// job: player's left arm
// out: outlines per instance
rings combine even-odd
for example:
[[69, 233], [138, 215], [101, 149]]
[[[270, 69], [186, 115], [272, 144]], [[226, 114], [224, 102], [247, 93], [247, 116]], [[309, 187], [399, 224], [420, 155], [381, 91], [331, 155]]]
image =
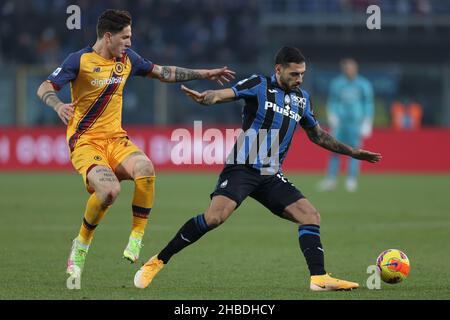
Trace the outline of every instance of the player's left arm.
[[324, 130], [323, 130], [318, 123], [316, 126], [308, 128], [304, 128], [310, 140], [314, 143], [330, 151], [341, 154], [346, 155], [359, 160], [364, 160], [373, 163], [379, 162], [382, 158], [381, 153], [375, 153], [361, 149], [356, 149], [349, 146], [339, 141], [332, 136]]
[[155, 64], [152, 71], [148, 75], [149, 77], [158, 79], [164, 82], [182, 82], [200, 79], [206, 79], [216, 81], [223, 86], [223, 82], [228, 82], [235, 78], [235, 72], [225, 67], [214, 69], [190, 69], [174, 66], [160, 66]]

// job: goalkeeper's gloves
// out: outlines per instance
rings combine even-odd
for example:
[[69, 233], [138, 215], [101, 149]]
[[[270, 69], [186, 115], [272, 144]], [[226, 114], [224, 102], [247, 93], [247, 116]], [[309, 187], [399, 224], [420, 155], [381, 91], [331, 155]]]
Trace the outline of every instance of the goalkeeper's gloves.
[[367, 138], [371, 136], [372, 132], [372, 119], [368, 118], [365, 118], [363, 122], [361, 127], [361, 131], [360, 132], [363, 138]]
[[328, 116], [328, 122], [329, 126], [333, 129], [337, 127], [339, 124], [339, 118], [333, 113], [329, 113]]

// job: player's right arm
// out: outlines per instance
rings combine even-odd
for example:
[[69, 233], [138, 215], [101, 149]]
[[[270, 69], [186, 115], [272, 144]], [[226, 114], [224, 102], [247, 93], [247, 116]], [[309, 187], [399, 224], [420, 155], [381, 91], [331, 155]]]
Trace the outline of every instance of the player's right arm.
[[50, 107], [55, 110], [55, 111], [66, 126], [68, 122], [73, 116], [74, 110], [75, 102], [66, 104], [61, 101], [56, 95], [56, 91], [51, 83], [47, 80], [40, 85], [37, 91], [38, 96], [44, 103]]
[[234, 91], [230, 88], [218, 90], [208, 90], [200, 93], [200, 92], [190, 89], [183, 85], [182, 84], [181, 89], [186, 95], [198, 103], [205, 105], [210, 105], [227, 102], [235, 100], [236, 96]]
[[182, 91], [183, 91], [191, 98], [198, 103], [205, 105], [210, 105], [232, 101], [240, 99], [255, 99], [258, 93], [263, 82], [263, 77], [256, 75], [254, 75], [249, 78], [239, 81], [237, 84], [230, 88], [219, 90], [208, 90], [200, 93], [194, 90], [190, 89], [183, 85], [181, 87]]
[[70, 54], [63, 62], [39, 87], [37, 91], [38, 97], [47, 105], [55, 110], [55, 111], [66, 126], [74, 113], [74, 108], [77, 102], [77, 101], [70, 103], [64, 103], [57, 97], [56, 93], [68, 83], [76, 78], [78, 74], [80, 65], [80, 58], [82, 51]]

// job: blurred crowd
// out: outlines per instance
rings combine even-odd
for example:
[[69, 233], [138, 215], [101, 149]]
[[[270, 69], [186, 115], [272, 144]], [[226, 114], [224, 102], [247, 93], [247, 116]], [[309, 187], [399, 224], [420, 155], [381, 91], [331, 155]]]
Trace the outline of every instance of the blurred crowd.
[[[261, 15], [273, 12], [317, 12], [323, 13], [362, 12], [371, 4], [379, 4], [384, 12], [398, 14], [430, 14], [436, 12], [450, 13], [450, 1], [434, 0], [138, 0], [132, 1], [112, 0], [3, 0], [0, 3], [0, 63], [40, 64], [53, 65], [57, 64], [70, 52], [78, 50], [95, 41], [95, 28], [98, 16], [106, 8], [128, 9], [133, 15], [133, 47], [144, 56], [158, 63], [224, 63], [236, 61], [246, 63], [255, 61], [258, 50], [264, 47], [262, 33], [258, 22]], [[76, 3], [81, 9], [81, 30], [69, 30], [65, 27], [68, 16], [65, 8]]]
[[[127, 9], [133, 16], [133, 32], [132, 45], [141, 55], [159, 63], [170, 63], [193, 62], [200, 63], [236, 61], [247, 62], [253, 60], [259, 45], [257, 20], [258, 14], [258, 1], [240, 0], [139, 0], [133, 1], [113, 0], [2, 0], [0, 4], [0, 63], [42, 64], [51, 65], [57, 64], [69, 53], [80, 49], [95, 42], [97, 17], [107, 8]], [[69, 16], [66, 12], [66, 7], [76, 3], [81, 9], [81, 30], [67, 30], [66, 21]]]
[[379, 5], [383, 13], [392, 14], [415, 14], [426, 15], [436, 13], [450, 13], [450, 1], [444, 0], [316, 0], [312, 1], [292, 0], [261, 0], [265, 5], [265, 11], [286, 12], [305, 12], [312, 13], [316, 12], [325, 13], [338, 13], [361, 12], [366, 12], [367, 7], [371, 5]]

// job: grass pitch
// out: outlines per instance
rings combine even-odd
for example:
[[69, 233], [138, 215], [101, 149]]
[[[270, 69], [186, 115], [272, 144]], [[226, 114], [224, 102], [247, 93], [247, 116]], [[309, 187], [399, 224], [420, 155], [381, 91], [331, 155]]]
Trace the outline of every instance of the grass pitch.
[[[359, 282], [362, 288], [351, 292], [316, 293], [309, 291], [307, 266], [299, 249], [296, 226], [273, 215], [251, 198], [247, 199], [226, 223], [174, 257], [146, 290], [134, 289], [133, 276], [139, 265], [131, 265], [121, 258], [129, 236], [131, 221], [131, 202], [133, 187], [132, 182], [123, 182], [120, 196], [98, 228], [87, 259], [80, 290], [67, 290], [65, 266], [71, 244], [79, 229], [87, 196], [80, 177], [75, 174], [45, 173], [1, 173], [0, 178], [0, 299], [286, 299], [450, 299], [450, 293], [450, 217], [449, 176], [403, 175], [362, 175], [358, 192], [350, 194], [341, 189], [331, 193], [317, 193], [314, 188], [321, 177], [317, 175], [287, 174], [291, 181], [310, 199], [322, 216], [321, 232], [327, 270], [337, 277]], [[160, 173], [157, 178], [156, 199], [142, 249], [142, 261], [156, 253], [167, 243], [186, 220], [204, 210], [217, 180], [217, 174], [176, 174]], [[379, 252], [390, 247], [405, 251], [411, 261], [411, 274], [405, 282], [395, 285], [382, 284], [380, 290], [370, 290], [366, 287], [367, 267], [374, 264]]]

